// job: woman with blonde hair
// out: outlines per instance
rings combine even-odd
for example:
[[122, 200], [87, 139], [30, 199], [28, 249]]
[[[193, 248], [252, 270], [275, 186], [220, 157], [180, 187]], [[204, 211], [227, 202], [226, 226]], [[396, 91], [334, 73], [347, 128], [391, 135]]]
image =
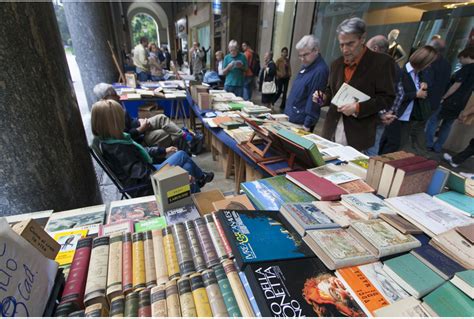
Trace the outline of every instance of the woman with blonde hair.
[[153, 194], [150, 177], [153, 172], [166, 164], [173, 166], [180, 166], [190, 174], [191, 192], [199, 192], [201, 187], [212, 180], [215, 175], [211, 172], [203, 172], [184, 151], [177, 151], [177, 148], [172, 146], [167, 148], [155, 147], [144, 147], [133, 140], [129, 134], [123, 132], [125, 127], [125, 113], [121, 105], [117, 102], [113, 100], [102, 100], [95, 103], [92, 108], [91, 115], [92, 132], [99, 140], [99, 145], [105, 159], [118, 178], [127, 188], [142, 185], [148, 185], [148, 187], [138, 189], [130, 195], [134, 197], [149, 195]]

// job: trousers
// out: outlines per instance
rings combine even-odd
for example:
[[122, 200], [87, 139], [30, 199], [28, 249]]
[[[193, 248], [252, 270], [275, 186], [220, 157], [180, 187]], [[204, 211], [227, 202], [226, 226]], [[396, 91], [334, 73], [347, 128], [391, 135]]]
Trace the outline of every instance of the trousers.
[[147, 146], [158, 146], [166, 148], [172, 146], [177, 145], [179, 139], [182, 138], [183, 132], [180, 128], [165, 115], [159, 114], [148, 119], [151, 126], [149, 130], [145, 132], [144, 137], [144, 141]]

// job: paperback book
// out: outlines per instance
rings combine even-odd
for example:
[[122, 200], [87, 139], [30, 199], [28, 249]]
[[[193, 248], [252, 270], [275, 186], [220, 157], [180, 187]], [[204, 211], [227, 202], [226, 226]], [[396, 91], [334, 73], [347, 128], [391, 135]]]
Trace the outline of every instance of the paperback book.
[[450, 282], [447, 282], [423, 298], [423, 302], [422, 307], [428, 312], [430, 316], [437, 317], [472, 317], [474, 313], [474, 301], [465, 294]]
[[451, 229], [432, 238], [429, 244], [435, 247], [467, 269], [474, 269], [474, 244], [473, 244], [467, 240], [454, 229]]
[[111, 202], [107, 219], [107, 224], [112, 223], [124, 220], [131, 220], [135, 221], [144, 220], [155, 217], [160, 217], [161, 215], [157, 205], [155, 196], [151, 195], [152, 196], [140, 197], [127, 200], [115, 201]]
[[359, 194], [353, 194], [341, 195], [341, 203], [345, 205], [349, 208], [359, 213], [365, 217], [365, 219], [371, 219], [378, 218], [381, 213], [390, 214], [396, 214], [389, 206], [388, 207], [382, 199], [373, 194], [369, 193], [361, 193]]
[[51, 234], [52, 236], [61, 246], [60, 250], [56, 257], [55, 261], [61, 266], [67, 265], [72, 263], [76, 249], [76, 247], [80, 239], [86, 237], [88, 233], [88, 229], [73, 229], [66, 231], [62, 231], [56, 232]]
[[164, 228], [168, 225], [164, 216], [161, 217], [156, 217], [145, 220], [139, 221], [135, 223], [135, 232], [144, 232], [148, 231], [162, 229]]
[[340, 202], [326, 201], [319, 201], [317, 202], [313, 202], [316, 207], [317, 207], [328, 216], [342, 227], [347, 227], [353, 222], [364, 218], [364, 216], [352, 210]]
[[454, 276], [458, 272], [465, 270], [465, 268], [455, 261], [447, 256], [437, 249], [430, 245], [424, 245], [415, 249], [410, 252], [412, 254], [440, 276], [445, 280], [448, 280]]
[[433, 198], [440, 201], [444, 204], [447, 204], [457, 209], [462, 213], [470, 217], [474, 217], [474, 197], [469, 196], [467, 195], [452, 191], [447, 191], [449, 192], [442, 193], [434, 196]]
[[316, 229], [337, 228], [341, 226], [338, 224], [325, 214], [317, 207], [312, 203], [287, 203], [282, 205], [280, 212], [286, 219], [295, 229], [300, 235], [300, 236], [304, 236], [307, 230]]
[[454, 276], [451, 280], [451, 283], [455, 285], [456, 287], [462, 291], [472, 299], [474, 299], [474, 270], [472, 269], [468, 269], [470, 270], [466, 270], [456, 273]]
[[189, 220], [194, 220], [200, 217], [200, 215], [195, 205], [191, 204], [190, 205], [186, 205], [182, 207], [166, 211], [164, 215], [165, 215], [166, 221], [168, 225], [172, 225], [180, 223], [183, 223]]
[[44, 229], [48, 232], [54, 232], [74, 228], [81, 226], [93, 224], [103, 224], [105, 217], [105, 205], [98, 205], [96, 206], [86, 207], [78, 209], [54, 213], [51, 215]]
[[412, 318], [419, 317], [428, 317], [427, 312], [423, 309], [421, 301], [412, 296], [406, 298], [398, 301], [394, 303], [379, 309], [374, 312], [377, 317], [408, 317]]

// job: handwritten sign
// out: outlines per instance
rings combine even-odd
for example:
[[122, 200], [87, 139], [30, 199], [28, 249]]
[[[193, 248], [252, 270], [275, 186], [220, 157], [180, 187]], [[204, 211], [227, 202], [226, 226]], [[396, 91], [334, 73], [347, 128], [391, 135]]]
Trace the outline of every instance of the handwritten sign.
[[5, 218], [0, 218], [0, 315], [3, 317], [22, 317], [33, 316], [37, 317], [42, 316], [49, 296], [54, 285], [55, 276], [59, 265], [55, 262], [46, 258], [29, 243], [20, 236], [11, 230]]

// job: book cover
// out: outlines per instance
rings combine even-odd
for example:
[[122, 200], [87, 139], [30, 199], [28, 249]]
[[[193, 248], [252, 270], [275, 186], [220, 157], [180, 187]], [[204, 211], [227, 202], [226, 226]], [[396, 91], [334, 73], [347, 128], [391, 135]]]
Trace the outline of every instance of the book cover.
[[430, 245], [424, 245], [411, 251], [411, 255], [412, 254], [443, 278], [444, 280], [448, 280], [454, 276], [456, 272], [466, 270], [461, 265]]
[[434, 198], [442, 201], [450, 205], [459, 210], [465, 214], [470, 217], [474, 217], [474, 197], [472, 197], [467, 195], [452, 191], [447, 191], [449, 192], [442, 193], [434, 196]]
[[322, 177], [331, 182], [337, 185], [344, 183], [349, 183], [347, 182], [355, 181], [360, 179], [360, 177], [349, 172], [347, 172], [343, 170], [330, 174]]
[[99, 303], [105, 306], [108, 304], [105, 296], [106, 292], [107, 282], [108, 260], [109, 250], [109, 236], [95, 238], [93, 241], [90, 262], [85, 289], [84, 302], [86, 306], [88, 306]]
[[398, 301], [392, 304], [379, 309], [374, 312], [377, 317], [408, 317], [412, 318], [421, 317], [428, 317], [428, 315], [421, 305], [421, 302], [414, 297], [410, 296], [406, 298]]
[[244, 270], [252, 291], [261, 310], [262, 316], [267, 317], [352, 317], [366, 316], [341, 281], [330, 272], [319, 259], [314, 258], [279, 261], [251, 264]]
[[214, 209], [217, 211], [218, 210], [254, 210], [255, 208], [248, 198], [245, 194], [234, 196], [233, 196], [229, 198], [226, 198], [222, 200], [213, 202]]
[[320, 200], [336, 200], [340, 199], [341, 195], [347, 193], [342, 189], [338, 187], [338, 186], [327, 180], [319, 177], [307, 171], [298, 171], [294, 172], [288, 172], [285, 177], [306, 191]]
[[171, 209], [180, 207], [192, 203], [189, 176], [188, 172], [179, 166], [173, 166], [166, 170], [160, 169], [150, 176], [157, 205], [160, 212], [164, 212]]
[[276, 176], [270, 178], [258, 180], [250, 182], [245, 182], [241, 184], [243, 190], [256, 206], [258, 209], [265, 210], [272, 210], [276, 211], [279, 210], [282, 204], [288, 202], [310, 202], [315, 200], [315, 198], [285, 178], [285, 176]]
[[333, 164], [328, 164], [309, 169], [307, 170], [310, 172], [314, 174], [319, 177], [326, 177], [339, 172], [341, 171], [341, 167], [337, 165]]
[[197, 209], [201, 215], [209, 214], [213, 212], [214, 210], [213, 202], [218, 201], [225, 199], [224, 195], [220, 190], [216, 189], [211, 190], [197, 193], [191, 195], [193, 201]]
[[439, 194], [443, 191], [445, 187], [450, 174], [448, 170], [441, 166], [438, 166], [435, 171], [429, 185], [427, 191], [425, 192], [431, 196], [433, 196]]
[[134, 230], [134, 222], [131, 220], [124, 220], [118, 222], [104, 225], [100, 225], [99, 228], [98, 236], [107, 236], [113, 233], [119, 232], [120, 233], [133, 232]]
[[352, 181], [339, 184], [338, 186], [344, 190], [349, 194], [364, 193], [372, 193], [376, 191], [361, 179], [357, 179]]
[[[238, 265], [242, 269], [249, 263], [265, 261], [310, 257], [314, 255], [291, 225], [286, 222], [279, 212], [269, 211], [228, 211], [220, 211], [217, 215], [231, 246]], [[272, 243], [272, 249], [269, 249], [269, 243]]]
[[52, 236], [61, 246], [60, 250], [55, 259], [56, 262], [61, 266], [67, 265], [72, 263], [77, 246], [80, 239], [86, 237], [89, 232], [85, 229], [74, 229], [67, 231], [60, 231], [52, 234]]
[[165, 215], [167, 225], [172, 225], [180, 223], [183, 223], [189, 220], [193, 220], [198, 218], [201, 216], [200, 215], [195, 205], [191, 204], [190, 205], [186, 205], [182, 207], [173, 209], [166, 211], [164, 215]]
[[459, 226], [454, 229], [462, 236], [470, 242], [468, 243], [474, 244], [474, 224], [470, 224], [470, 225], [463, 226]]
[[367, 219], [371, 219], [376, 218], [382, 213], [389, 214], [396, 214], [391, 208], [386, 205], [384, 201], [375, 195], [370, 193], [361, 193], [359, 194], [353, 194], [341, 195], [341, 203], [346, 205], [350, 208], [359, 212], [364, 215]]
[[4, 216], [9, 224], [12, 226], [17, 223], [28, 219], [32, 219], [44, 228], [48, 221], [48, 220], [53, 213], [53, 210], [44, 210], [46, 211], [41, 211], [30, 213]]
[[98, 205], [96, 206], [86, 207], [78, 209], [54, 213], [51, 215], [44, 229], [48, 232], [54, 232], [74, 228], [81, 226], [93, 224], [103, 224], [105, 217], [105, 205]]
[[451, 229], [432, 238], [429, 244], [440, 250], [444, 253], [467, 269], [474, 269], [474, 245], [467, 240], [454, 229]]
[[451, 283], [453, 284], [461, 290], [472, 299], [474, 299], [474, 272], [473, 268], [468, 270], [461, 271], [457, 273], [456, 273], [454, 277], [451, 279]]
[[312, 203], [287, 203], [282, 205], [280, 211], [287, 221], [291, 223], [301, 236], [304, 236], [306, 230], [314, 229], [337, 228], [340, 226], [329, 217], [322, 212], [319, 208]]
[[380, 218], [404, 234], [421, 234], [424, 232], [423, 231], [399, 215], [393, 214], [383, 214], [383, 213], [379, 215]]
[[450, 174], [446, 183], [446, 187], [451, 190], [462, 194], [466, 194], [466, 178], [463, 176], [459, 174], [452, 171], [449, 171]]
[[120, 233], [115, 233], [110, 237], [109, 244], [108, 269], [107, 274], [107, 283], [106, 294], [109, 301], [123, 293], [122, 288], [122, 251], [123, 235]]
[[312, 159], [315, 166], [320, 166], [325, 164], [325, 163], [320, 153], [316, 144], [312, 141], [304, 138], [293, 132], [286, 129], [279, 129], [278, 134], [291, 141], [299, 145], [307, 150], [311, 156]]
[[135, 232], [145, 232], [151, 230], [156, 230], [165, 228], [168, 225], [164, 216], [161, 217], [155, 217], [145, 220], [136, 222], [135, 225]]
[[429, 160], [422, 162], [411, 165], [398, 169], [393, 180], [392, 186], [389, 193], [389, 197], [398, 196], [408, 195], [426, 191], [430, 183], [436, 167], [437, 167], [437, 162], [432, 160]]
[[316, 207], [317, 207], [328, 216], [342, 227], [348, 227], [352, 222], [358, 220], [360, 220], [365, 217], [343, 205], [341, 202], [323, 201], [319, 202], [313, 202]]
[[474, 313], [474, 301], [461, 291], [455, 287], [452, 283], [447, 282], [423, 298], [424, 306], [426, 305], [431, 310], [430, 315], [442, 317], [472, 317]]
[[152, 195], [150, 196], [135, 198], [127, 200], [115, 201], [111, 202], [107, 218], [107, 224], [113, 223], [125, 220], [129, 220], [136, 221], [148, 219], [154, 217], [160, 217], [161, 215], [157, 205], [155, 196]]

